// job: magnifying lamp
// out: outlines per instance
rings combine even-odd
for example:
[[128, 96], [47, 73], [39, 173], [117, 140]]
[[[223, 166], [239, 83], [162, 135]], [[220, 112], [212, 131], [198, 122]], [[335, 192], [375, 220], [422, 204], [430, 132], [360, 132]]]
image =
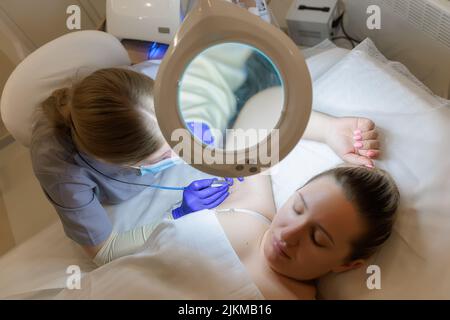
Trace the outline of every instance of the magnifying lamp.
[[171, 44], [160, 67], [155, 85], [155, 108], [160, 129], [172, 149], [189, 164], [201, 171], [217, 176], [238, 177], [254, 175], [268, 169], [283, 159], [296, 145], [304, 133], [311, 114], [312, 98], [311, 78], [304, 58], [299, 49], [285, 33], [242, 8], [223, 0], [199, 0], [197, 6], [189, 13]]

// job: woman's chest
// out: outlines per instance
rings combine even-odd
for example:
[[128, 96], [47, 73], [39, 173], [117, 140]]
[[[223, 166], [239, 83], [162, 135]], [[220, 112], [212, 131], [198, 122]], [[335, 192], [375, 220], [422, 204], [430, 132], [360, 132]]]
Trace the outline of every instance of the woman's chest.
[[263, 217], [256, 217], [257, 213], [252, 214], [240, 212], [236, 209], [230, 209], [226, 210], [217, 210], [216, 215], [231, 245], [241, 261], [244, 265], [248, 259], [256, 253], [258, 252], [264, 234], [268, 229], [270, 225], [269, 223], [263, 220]]

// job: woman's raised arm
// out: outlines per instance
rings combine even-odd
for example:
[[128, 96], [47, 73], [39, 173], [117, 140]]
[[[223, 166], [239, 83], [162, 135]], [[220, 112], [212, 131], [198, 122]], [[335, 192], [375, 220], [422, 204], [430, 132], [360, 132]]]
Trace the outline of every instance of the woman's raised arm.
[[328, 144], [338, 156], [348, 163], [370, 167], [374, 166], [372, 159], [378, 158], [380, 154], [380, 143], [378, 139], [378, 133], [375, 123], [369, 119], [357, 117], [349, 117], [337, 118], [321, 113], [313, 111], [303, 138]]

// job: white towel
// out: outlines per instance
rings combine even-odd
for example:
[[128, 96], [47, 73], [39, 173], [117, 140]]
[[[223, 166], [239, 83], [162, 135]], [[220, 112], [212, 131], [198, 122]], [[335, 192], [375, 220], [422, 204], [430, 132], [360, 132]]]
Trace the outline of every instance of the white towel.
[[63, 290], [55, 299], [187, 299], [223, 299], [228, 300], [239, 299], [265, 299], [252, 280], [233, 249], [215, 215], [213, 211], [203, 210], [177, 220], [164, 220], [151, 236], [142, 251], [137, 254], [119, 259], [88, 274], [81, 280], [81, 290]]

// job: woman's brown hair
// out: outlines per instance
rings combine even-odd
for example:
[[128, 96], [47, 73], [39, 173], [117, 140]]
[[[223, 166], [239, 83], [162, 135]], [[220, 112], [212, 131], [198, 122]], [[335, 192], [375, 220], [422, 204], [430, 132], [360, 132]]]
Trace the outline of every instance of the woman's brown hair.
[[320, 177], [327, 176], [331, 177], [343, 188], [346, 198], [354, 204], [364, 221], [366, 229], [362, 237], [353, 241], [351, 254], [347, 258], [348, 261], [353, 261], [359, 259], [366, 259], [373, 255], [380, 246], [390, 237], [395, 219], [395, 215], [400, 201], [400, 194], [396, 184], [392, 177], [386, 171], [377, 168], [371, 169], [360, 166], [354, 166], [346, 165], [325, 171], [309, 180], [308, 183]]
[[157, 124], [153, 103], [153, 80], [144, 75], [131, 70], [116, 68], [100, 69], [88, 76], [72, 87], [56, 90], [42, 105], [43, 111], [58, 134], [71, 136], [76, 146], [85, 152], [97, 158], [113, 164], [126, 165], [135, 164], [145, 159], [162, 147], [164, 140]]

